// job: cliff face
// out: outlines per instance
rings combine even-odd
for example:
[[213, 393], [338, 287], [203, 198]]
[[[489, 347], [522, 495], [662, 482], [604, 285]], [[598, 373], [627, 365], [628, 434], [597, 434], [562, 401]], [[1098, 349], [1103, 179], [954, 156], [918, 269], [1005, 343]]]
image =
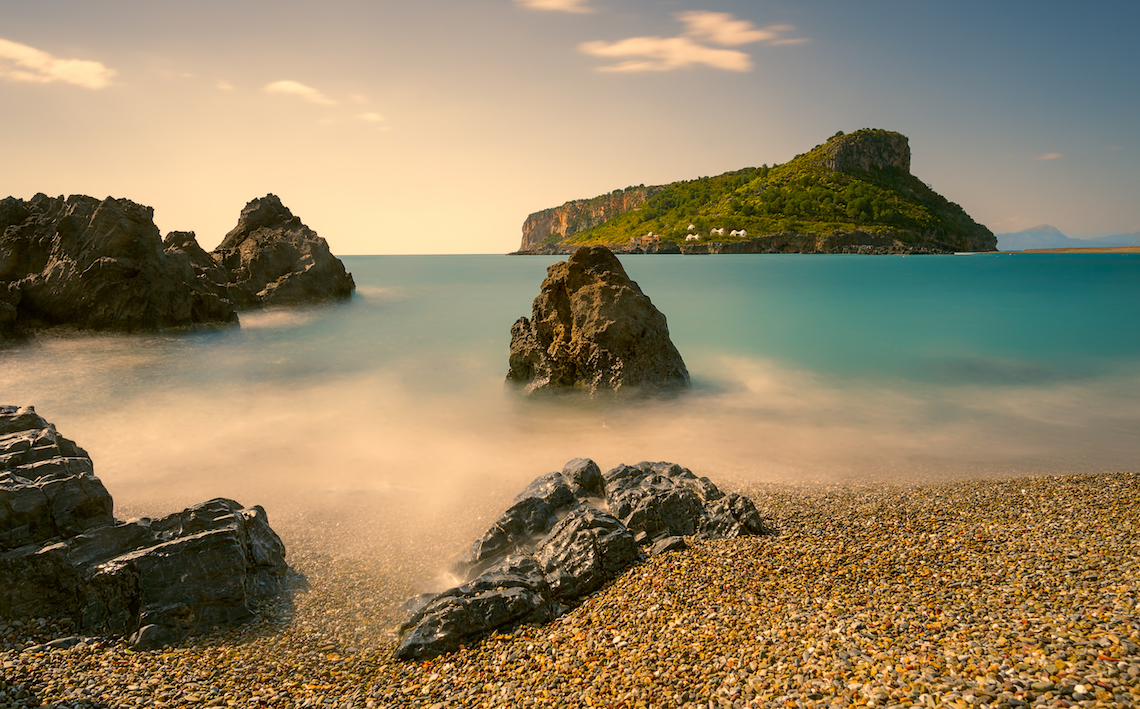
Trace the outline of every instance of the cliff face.
[[641, 206], [663, 188], [638, 186], [615, 191], [592, 199], [575, 200], [567, 202], [561, 206], [547, 209], [529, 215], [523, 224], [520, 250], [534, 250], [553, 235], [561, 239], [601, 224], [619, 215]]
[[833, 172], [843, 172], [858, 169], [868, 172], [879, 169], [894, 168], [906, 173], [910, 173], [911, 155], [908, 138], [896, 132], [873, 129], [833, 136], [823, 147], [824, 156], [823, 165]]

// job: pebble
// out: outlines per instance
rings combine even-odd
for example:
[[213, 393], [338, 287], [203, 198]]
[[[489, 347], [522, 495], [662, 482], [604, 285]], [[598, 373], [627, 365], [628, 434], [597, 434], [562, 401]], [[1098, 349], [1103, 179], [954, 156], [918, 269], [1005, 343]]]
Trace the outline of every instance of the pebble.
[[850, 707], [987, 709], [991, 707], [1131, 707], [1140, 701], [1140, 622], [1136, 608], [1140, 571], [1140, 475], [1119, 473], [926, 484], [744, 485], [735, 490], [751, 496], [776, 532], [770, 536], [716, 541], [688, 539], [689, 549], [653, 555], [553, 623], [496, 634], [482, 643], [424, 663], [400, 663], [389, 659], [400, 603], [412, 592], [402, 574], [373, 563], [331, 556], [314, 539], [286, 536], [292, 565], [309, 579], [308, 589], [263, 608], [255, 623], [163, 650], [133, 653], [121, 641], [91, 638], [46, 645], [75, 635], [69, 622], [0, 623], [0, 709], [35, 707], [420, 707], [601, 707], [772, 708]]

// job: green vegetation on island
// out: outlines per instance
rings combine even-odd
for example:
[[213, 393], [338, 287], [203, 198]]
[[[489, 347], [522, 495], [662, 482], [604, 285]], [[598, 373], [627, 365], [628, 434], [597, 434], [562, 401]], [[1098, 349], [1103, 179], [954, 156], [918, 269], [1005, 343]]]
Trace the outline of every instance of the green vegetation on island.
[[[910, 152], [907, 137], [886, 130], [866, 129], [849, 134], [838, 133], [826, 142], [784, 164], [739, 170], [652, 188], [639, 187], [645, 200], [624, 210], [613, 209], [576, 230], [564, 220], [550, 219], [550, 231], [545, 234], [526, 233], [534, 215], [524, 227], [523, 248], [531, 251], [568, 250], [584, 245], [604, 245], [620, 249], [647, 247], [658, 250], [667, 245], [698, 250], [702, 243], [730, 244], [775, 237], [776, 250], [835, 250], [828, 247], [886, 243], [944, 250], [993, 250], [997, 242], [989, 230], [973, 221], [960, 206], [944, 198], [909, 172]], [[580, 204], [575, 213], [610, 196], [570, 203], [553, 211]], [[615, 196], [636, 188], [612, 192]]]

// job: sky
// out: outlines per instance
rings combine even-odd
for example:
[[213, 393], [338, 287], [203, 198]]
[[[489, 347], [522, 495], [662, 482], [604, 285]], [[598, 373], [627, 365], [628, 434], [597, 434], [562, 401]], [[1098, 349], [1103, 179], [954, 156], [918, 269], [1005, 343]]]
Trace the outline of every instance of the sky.
[[518, 248], [523, 220], [532, 212], [636, 184], [659, 184], [788, 160], [841, 131], [870, 127], [899, 131], [911, 140], [912, 172], [997, 234], [1048, 224], [1076, 237], [1140, 231], [1139, 53], [1134, 38], [1140, 7], [1134, 0], [1076, 3], [1028, 0], [932, 2], [916, 0], [350, 0], [300, 1], [0, 0], [0, 197], [81, 194], [126, 198], [153, 207], [160, 230], [193, 230], [207, 250], [217, 245], [249, 200], [273, 192], [339, 254], [502, 253]]

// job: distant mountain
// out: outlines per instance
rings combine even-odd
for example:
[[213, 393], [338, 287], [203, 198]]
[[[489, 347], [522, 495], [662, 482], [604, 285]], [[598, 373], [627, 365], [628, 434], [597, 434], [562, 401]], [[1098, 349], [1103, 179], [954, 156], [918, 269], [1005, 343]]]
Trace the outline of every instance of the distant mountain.
[[878, 129], [864, 129], [849, 134], [837, 133], [824, 143], [780, 166], [752, 168], [658, 186], [638, 185], [589, 199], [576, 200], [529, 215], [523, 226], [520, 253], [569, 253], [584, 245], [604, 245], [616, 251], [639, 253], [681, 253], [830, 252], [879, 253], [993, 251], [997, 242], [990, 230], [974, 221], [960, 206], [947, 200], [910, 173], [911, 153], [906, 135]]
[[1067, 236], [1051, 225], [1043, 224], [1017, 232], [996, 234], [1000, 251], [1019, 251], [1029, 249], [1076, 248], [1128, 246], [1140, 245], [1140, 233], [1119, 234], [1087, 239], [1078, 239]]

